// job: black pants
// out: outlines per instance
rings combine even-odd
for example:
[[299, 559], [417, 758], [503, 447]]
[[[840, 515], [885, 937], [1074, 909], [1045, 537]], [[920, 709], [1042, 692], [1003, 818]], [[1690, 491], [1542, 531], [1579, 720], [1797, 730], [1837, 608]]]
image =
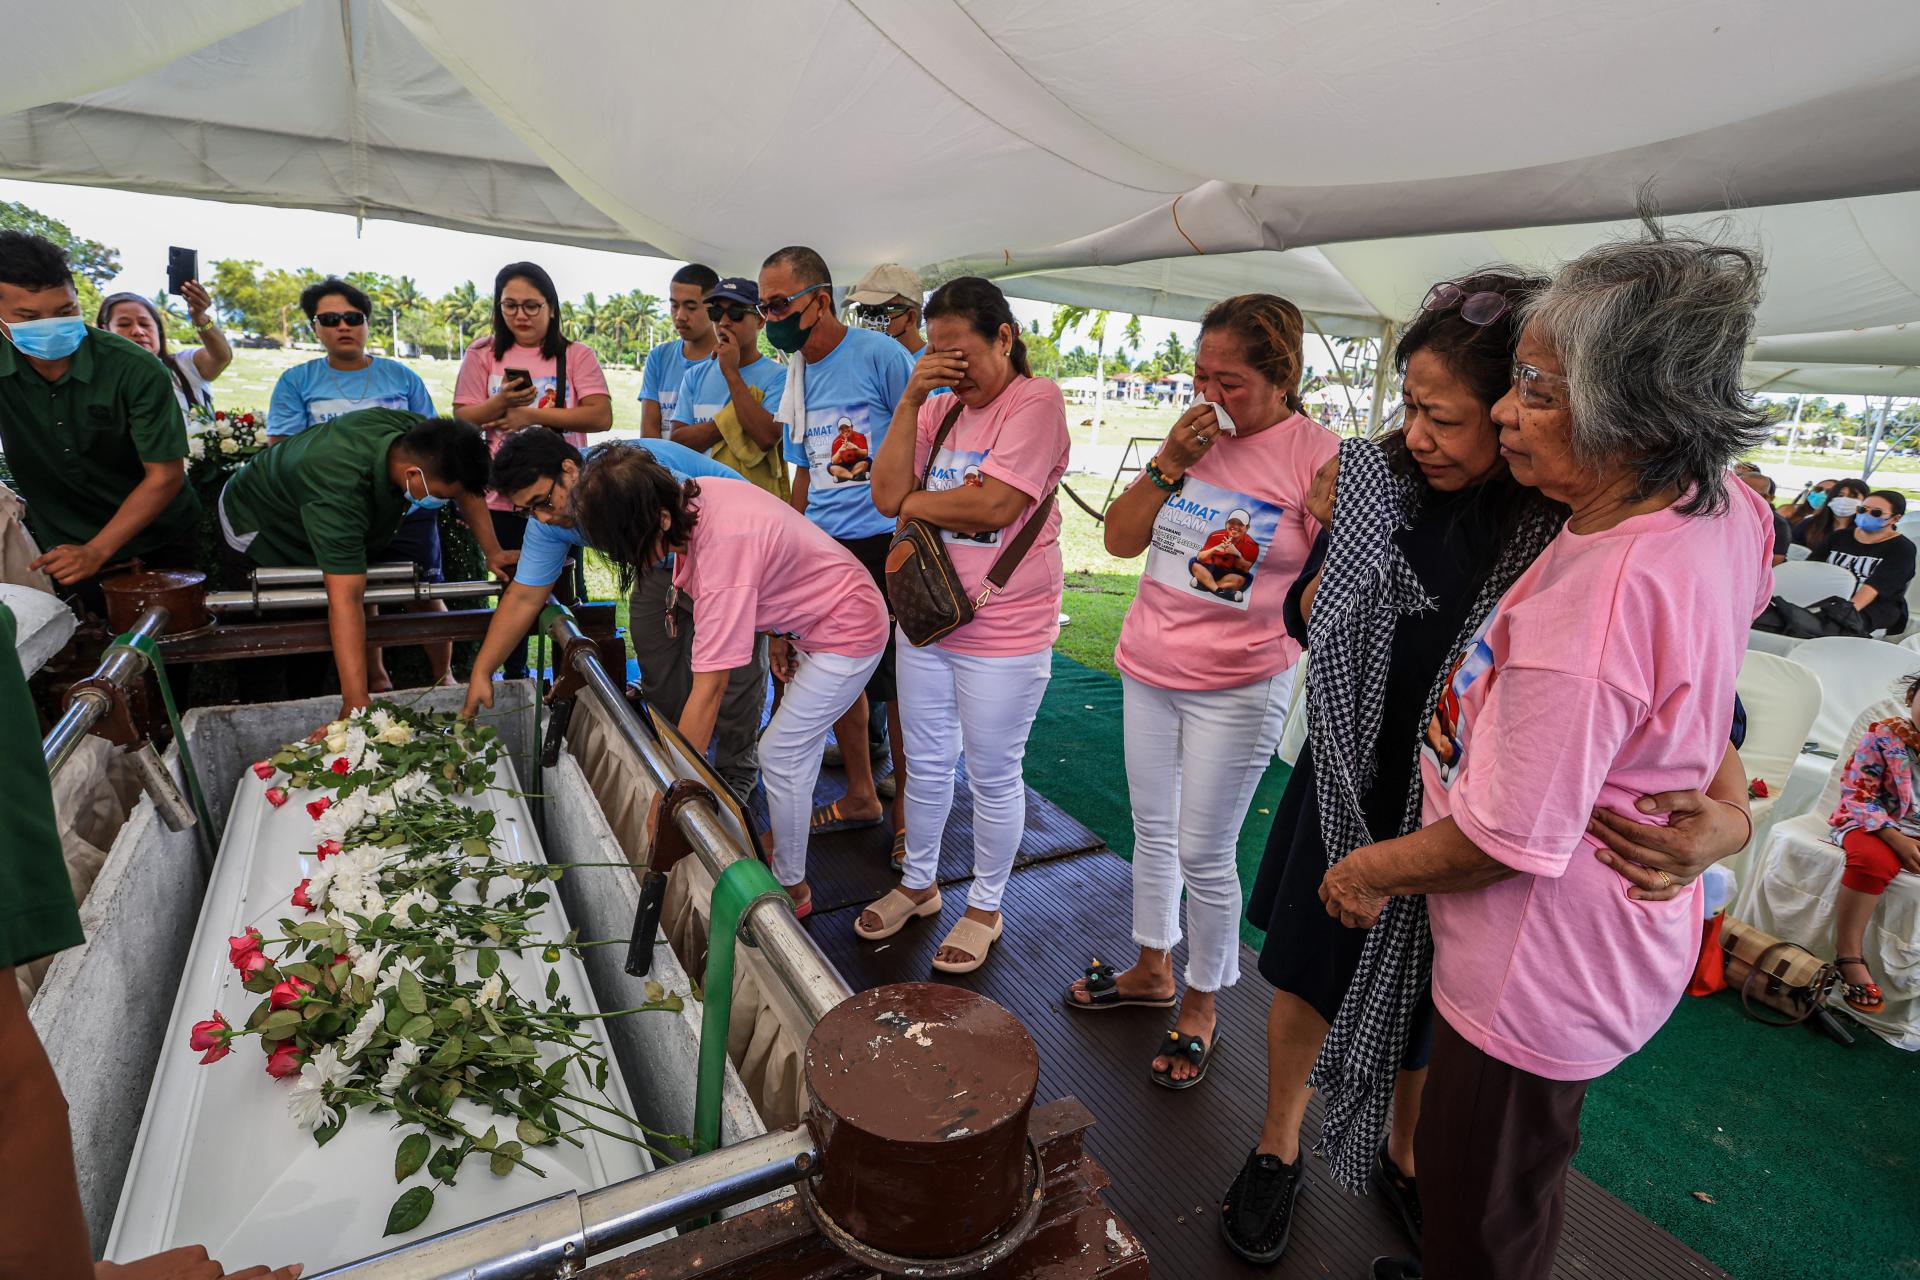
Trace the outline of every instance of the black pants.
[[1414, 1143], [1423, 1213], [1422, 1263], [1425, 1280], [1544, 1280], [1551, 1272], [1563, 1224], [1567, 1170], [1580, 1141], [1579, 1121], [1588, 1081], [1549, 1080], [1495, 1059], [1467, 1042], [1442, 1016], [1436, 1018], [1431, 1066]]
[[[893, 534], [878, 534], [858, 539], [835, 539], [855, 556], [870, 574], [880, 591], [883, 601], [887, 601], [886, 562]], [[865, 686], [865, 692], [872, 705], [891, 703], [896, 696], [895, 665], [896, 645], [890, 601], [888, 605], [889, 619], [887, 639], [881, 660]]]

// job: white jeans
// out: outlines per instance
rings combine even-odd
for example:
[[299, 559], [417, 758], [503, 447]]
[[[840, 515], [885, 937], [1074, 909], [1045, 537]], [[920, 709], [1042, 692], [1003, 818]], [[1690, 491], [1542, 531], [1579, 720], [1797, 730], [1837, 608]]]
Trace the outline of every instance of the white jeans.
[[896, 649], [896, 674], [907, 767], [905, 799], [907, 840], [903, 887], [919, 890], [935, 883], [943, 834], [952, 805], [958, 756], [964, 747], [973, 802], [974, 876], [968, 896], [969, 907], [997, 912], [1024, 828], [1025, 790], [1022, 767], [1028, 736], [1051, 674], [1051, 649], [1014, 657], [982, 657], [955, 653], [936, 645], [916, 649], [902, 635]]
[[1238, 837], [1255, 788], [1272, 758], [1292, 692], [1293, 668], [1268, 679], [1236, 688], [1200, 691], [1161, 689], [1123, 675], [1125, 757], [1134, 823], [1134, 942], [1143, 947], [1170, 951], [1180, 939], [1178, 911], [1184, 881], [1190, 941], [1186, 980], [1190, 989], [1215, 992], [1238, 979], [1238, 923], [1243, 903], [1236, 862]]
[[773, 870], [780, 883], [790, 886], [805, 880], [813, 792], [820, 770], [825, 740], [830, 727], [860, 695], [882, 655], [879, 651], [864, 658], [854, 658], [832, 653], [795, 654], [799, 666], [759, 741], [759, 758], [774, 843]]

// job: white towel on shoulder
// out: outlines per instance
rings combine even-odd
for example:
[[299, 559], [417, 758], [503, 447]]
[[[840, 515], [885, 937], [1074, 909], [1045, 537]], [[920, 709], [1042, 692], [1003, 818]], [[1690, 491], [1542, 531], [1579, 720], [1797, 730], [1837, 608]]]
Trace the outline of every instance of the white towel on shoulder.
[[805, 402], [805, 359], [797, 352], [788, 356], [786, 379], [779, 409], [775, 417], [786, 425], [788, 438], [798, 447], [804, 449], [807, 414]]

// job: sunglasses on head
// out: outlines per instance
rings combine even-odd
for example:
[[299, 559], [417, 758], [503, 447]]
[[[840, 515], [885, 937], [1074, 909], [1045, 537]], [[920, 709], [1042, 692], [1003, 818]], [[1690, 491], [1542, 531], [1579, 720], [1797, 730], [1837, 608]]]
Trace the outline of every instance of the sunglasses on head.
[[343, 325], [350, 326], [361, 326], [367, 322], [367, 314], [357, 309], [343, 312], [330, 311], [318, 313], [314, 318], [314, 323], [320, 327], [331, 328]]
[[1506, 313], [1511, 305], [1506, 295], [1490, 291], [1468, 293], [1454, 282], [1442, 282], [1431, 288], [1422, 305], [1422, 311], [1427, 313], [1457, 309], [1461, 317], [1469, 323], [1482, 327], [1492, 323]]
[[750, 306], [738, 303], [708, 302], [705, 310], [712, 321], [725, 321], [737, 323], [745, 319], [754, 310]]
[[757, 305], [756, 309], [763, 318], [770, 320], [783, 319], [793, 308], [795, 303], [809, 294], [830, 287], [824, 283], [805, 287], [791, 295], [777, 295], [761, 300]]

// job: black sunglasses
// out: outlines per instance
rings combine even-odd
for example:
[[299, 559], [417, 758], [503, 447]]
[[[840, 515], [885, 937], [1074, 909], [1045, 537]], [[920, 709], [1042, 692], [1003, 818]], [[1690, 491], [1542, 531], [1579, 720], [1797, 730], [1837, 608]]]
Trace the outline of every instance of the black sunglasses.
[[755, 310], [746, 304], [725, 304], [718, 302], [708, 302], [705, 307], [709, 318], [714, 321], [726, 320], [735, 324], [743, 320]]
[[364, 325], [367, 321], [367, 313], [357, 310], [342, 312], [320, 312], [314, 318], [314, 322], [317, 326], [330, 328], [342, 325], [353, 326]]

